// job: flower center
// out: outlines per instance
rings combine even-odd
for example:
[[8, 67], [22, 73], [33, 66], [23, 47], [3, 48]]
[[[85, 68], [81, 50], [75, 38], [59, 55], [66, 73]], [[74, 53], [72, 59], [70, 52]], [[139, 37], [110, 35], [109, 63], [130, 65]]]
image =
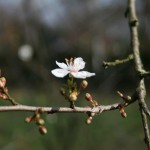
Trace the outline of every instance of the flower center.
[[69, 73], [77, 73], [78, 71], [75, 67], [74, 65], [70, 65], [69, 71], [71, 72]]

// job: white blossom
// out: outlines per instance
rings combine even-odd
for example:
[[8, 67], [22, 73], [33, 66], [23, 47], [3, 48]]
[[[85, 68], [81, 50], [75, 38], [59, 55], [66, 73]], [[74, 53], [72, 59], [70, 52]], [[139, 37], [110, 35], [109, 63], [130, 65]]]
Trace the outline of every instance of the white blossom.
[[77, 58], [73, 59], [75, 60], [71, 59], [69, 60], [71, 61], [67, 60], [66, 59], [66, 63], [61, 63], [56, 61], [56, 63], [60, 68], [55, 69], [50, 72], [55, 76], [59, 78], [62, 78], [69, 74], [71, 74], [73, 77], [78, 78], [84, 79], [88, 77], [94, 76], [95, 74], [96, 73], [91, 73], [87, 71], [79, 71], [85, 67], [85, 63], [81, 57], [79, 57]]

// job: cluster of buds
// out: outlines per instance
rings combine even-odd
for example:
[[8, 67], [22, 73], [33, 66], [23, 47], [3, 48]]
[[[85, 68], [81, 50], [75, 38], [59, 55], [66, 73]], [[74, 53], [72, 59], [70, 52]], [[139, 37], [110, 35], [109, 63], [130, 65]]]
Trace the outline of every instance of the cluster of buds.
[[91, 124], [93, 117], [94, 115], [95, 117], [95, 113], [94, 112], [90, 113], [92, 112], [88, 113], [88, 118], [86, 120], [86, 124], [89, 124], [87, 125]]
[[64, 98], [70, 102], [70, 107], [72, 108], [76, 107], [74, 105], [74, 103], [77, 99], [79, 93], [75, 90], [71, 92], [72, 91], [68, 92], [65, 90], [67, 89], [61, 88], [60, 92], [63, 97], [64, 95]]
[[120, 105], [119, 107], [119, 111], [122, 117], [125, 118], [127, 117], [127, 115], [123, 107], [123, 106]]
[[74, 102], [75, 101], [76, 101], [79, 94], [80, 93], [80, 89], [81, 89], [85, 89], [88, 85], [88, 82], [85, 80], [83, 80], [80, 85], [80, 88], [79, 90], [78, 88], [77, 90], [77, 86], [75, 82], [72, 87], [72, 88], [69, 93], [70, 93], [69, 96], [69, 100]]
[[77, 101], [78, 97], [79, 93], [80, 95], [80, 90], [83, 89], [84, 89], [88, 86], [88, 82], [85, 80], [84, 80], [80, 83], [80, 87], [78, 90], [76, 82], [74, 82], [72, 77], [69, 78], [71, 79], [68, 79], [66, 88], [64, 89], [65, 88], [61, 88], [60, 92], [62, 96], [64, 96], [66, 100], [68, 100], [71, 104], [72, 109], [74, 106], [74, 102]]
[[98, 102], [92, 98], [91, 94], [87, 93], [85, 95], [86, 100], [90, 102], [93, 106], [94, 107], [98, 106]]
[[45, 126], [44, 127], [45, 121], [41, 118], [42, 110], [40, 109], [36, 112], [35, 113], [33, 116], [29, 116], [25, 118], [25, 122], [27, 123], [31, 123], [29, 122], [33, 121], [37, 124], [35, 125], [38, 125], [39, 132], [42, 134], [47, 134], [47, 130]]
[[6, 78], [4, 77], [0, 77], [0, 98], [4, 99], [4, 100], [8, 99], [8, 97], [7, 92], [8, 94], [8, 89], [5, 87], [6, 83]]

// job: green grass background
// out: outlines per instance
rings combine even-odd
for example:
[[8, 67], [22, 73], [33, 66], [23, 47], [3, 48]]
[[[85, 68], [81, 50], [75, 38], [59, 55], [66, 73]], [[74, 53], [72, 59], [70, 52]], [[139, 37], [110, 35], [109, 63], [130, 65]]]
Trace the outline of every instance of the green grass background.
[[[98, 149], [107, 150], [109, 149], [114, 150], [131, 150], [135, 149], [137, 150], [146, 149], [146, 145], [144, 143], [144, 135], [137, 101], [135, 103], [124, 110], [127, 112], [127, 118], [122, 118], [118, 110], [103, 113], [94, 117], [92, 122], [89, 126], [84, 123], [88, 115], [84, 114], [72, 114], [67, 113], [51, 114], [44, 114], [41, 116], [45, 119], [48, 132], [46, 135], [42, 135], [38, 132], [38, 128], [33, 121], [27, 125], [24, 121], [25, 117], [32, 115], [32, 113], [26, 112], [10, 112], [0, 113], [0, 150], [89, 150], [93, 149], [94, 150]], [[17, 100], [18, 97], [19, 102], [30, 105], [45, 106], [66, 106], [69, 104], [56, 92], [51, 94], [50, 93], [51, 97], [45, 95], [38, 92], [38, 96], [36, 93], [23, 90], [18, 90], [11, 92]], [[98, 99], [99, 103], [106, 104], [110, 104], [121, 100], [117, 97], [109, 96], [105, 97], [97, 95], [95, 97]], [[89, 104], [81, 98], [77, 104], [79, 106], [84, 106]], [[9, 103], [1, 101], [1, 105], [5, 105]]]

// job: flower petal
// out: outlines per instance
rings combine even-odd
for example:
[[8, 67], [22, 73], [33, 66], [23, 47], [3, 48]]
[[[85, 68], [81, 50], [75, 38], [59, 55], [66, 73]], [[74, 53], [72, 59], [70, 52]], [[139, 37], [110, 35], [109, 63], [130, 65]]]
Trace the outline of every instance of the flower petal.
[[70, 72], [68, 70], [62, 69], [55, 69], [51, 71], [52, 74], [57, 77], [62, 78], [68, 74]]
[[67, 69], [69, 67], [64, 63], [60, 63], [56, 61], [56, 63], [59, 67], [63, 69]]
[[80, 70], [84, 68], [85, 67], [85, 63], [81, 57], [77, 57], [79, 58], [74, 59], [74, 66], [76, 70]]
[[76, 78], [80, 78], [84, 79], [88, 77], [95, 76], [95, 73], [91, 73], [86, 71], [81, 71], [79, 72], [72, 72], [71, 74]]

